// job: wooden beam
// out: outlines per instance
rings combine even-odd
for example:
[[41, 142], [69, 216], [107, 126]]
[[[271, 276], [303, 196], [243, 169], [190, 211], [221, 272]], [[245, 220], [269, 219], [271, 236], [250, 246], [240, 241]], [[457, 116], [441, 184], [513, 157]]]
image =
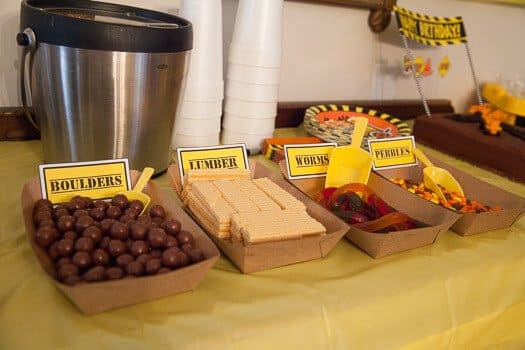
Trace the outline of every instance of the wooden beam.
[[376, 9], [381, 8], [392, 9], [396, 2], [395, 0], [287, 0], [290, 1], [308, 2], [315, 3], [320, 3], [336, 5], [344, 6], [349, 7], [354, 7], [370, 9]]
[[316, 3], [352, 7], [370, 9], [368, 20], [368, 24], [370, 28], [374, 33], [378, 33], [384, 31], [389, 25], [391, 18], [391, 12], [397, 0], [287, 0], [290, 1]]

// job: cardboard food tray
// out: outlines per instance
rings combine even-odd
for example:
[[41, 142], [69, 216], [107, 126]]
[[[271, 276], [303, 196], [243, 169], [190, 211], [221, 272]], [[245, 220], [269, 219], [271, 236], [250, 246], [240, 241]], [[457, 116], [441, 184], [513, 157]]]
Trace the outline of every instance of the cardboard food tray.
[[[348, 226], [334, 215], [330, 213], [285, 181], [279, 174], [272, 171], [257, 161], [250, 161], [251, 178], [268, 177], [306, 205], [308, 214], [326, 226], [327, 234], [288, 240], [249, 244], [221, 239], [210, 233], [210, 237], [224, 254], [245, 274], [325, 257], [348, 230]], [[168, 175], [172, 185], [175, 189], [180, 188], [180, 180], [179, 168], [175, 165], [171, 165], [168, 169]]]
[[[450, 210], [434, 205], [419, 197], [413, 198], [409, 192], [397, 186], [389, 186], [389, 181], [372, 172], [369, 178], [368, 185], [377, 195], [396, 210], [402, 212], [414, 219], [430, 226], [407, 230], [384, 233], [376, 233], [365, 231], [349, 225], [349, 230], [345, 237], [369, 255], [376, 259], [434, 243], [440, 234], [448, 229], [460, 216]], [[287, 178], [286, 166], [283, 160], [280, 164], [281, 172], [291, 183], [312, 198], [324, 188], [325, 177], [293, 180]]]
[[[84, 283], [71, 286], [61, 283], [54, 278], [55, 274], [53, 263], [45, 250], [36, 244], [34, 238], [35, 230], [32, 218], [33, 207], [36, 200], [42, 198], [40, 190], [39, 180], [36, 178], [29, 181], [24, 185], [21, 198], [24, 220], [30, 244], [38, 260], [55, 285], [85, 314], [94, 314], [111, 309], [147, 301], [196, 289], [207, 273], [219, 258], [219, 251], [213, 243], [197, 224], [191, 219], [183, 209], [156, 188], [153, 182], [149, 182], [144, 192], [150, 196], [152, 204], [161, 204], [166, 209], [167, 217], [173, 217], [178, 219], [184, 229], [189, 231], [194, 235], [195, 246], [201, 249], [206, 259], [198, 263], [181, 268], [165, 274], [134, 278], [125, 278], [120, 280], [91, 283]], [[132, 171], [131, 175], [134, 183], [138, 177], [138, 172]]]
[[[460, 214], [461, 216], [450, 229], [463, 236], [467, 236], [498, 229], [508, 228], [525, 213], [525, 198], [520, 197], [490, 184], [433, 157], [427, 156], [435, 166], [443, 168], [447, 170], [456, 178], [463, 188], [465, 196], [470, 199], [475, 200], [485, 205], [494, 206], [500, 206], [503, 210], [495, 212], [471, 213]], [[386, 179], [395, 178], [400, 178], [409, 179], [415, 181], [423, 181], [423, 168], [420, 164], [419, 166], [408, 167], [397, 169], [391, 169], [378, 171], [378, 173]], [[410, 195], [410, 200], [414, 200], [417, 196], [405, 190], [404, 191]], [[398, 186], [388, 181], [390, 186]], [[440, 205], [431, 203], [435, 207]]]

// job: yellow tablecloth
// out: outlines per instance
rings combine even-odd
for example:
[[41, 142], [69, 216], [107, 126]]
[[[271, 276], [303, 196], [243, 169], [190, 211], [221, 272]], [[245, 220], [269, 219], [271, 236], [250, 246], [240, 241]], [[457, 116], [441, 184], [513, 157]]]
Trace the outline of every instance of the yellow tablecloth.
[[[0, 349], [250, 349], [395, 349], [525, 349], [525, 219], [521, 219], [510, 228], [463, 238], [449, 231], [442, 235], [436, 244], [377, 260], [373, 259], [343, 239], [325, 259], [265, 271], [244, 276], [223, 256], [197, 290], [92, 316], [84, 316], [55, 288], [38, 264], [26, 239], [19, 198], [23, 184], [31, 177], [37, 176], [37, 167], [42, 158], [40, 141], [24, 142], [0, 142], [1, 201], [0, 210]], [[498, 186], [525, 197], [525, 187], [439, 153], [424, 149], [429, 153]], [[169, 191], [166, 175], [154, 180], [161, 188]]]

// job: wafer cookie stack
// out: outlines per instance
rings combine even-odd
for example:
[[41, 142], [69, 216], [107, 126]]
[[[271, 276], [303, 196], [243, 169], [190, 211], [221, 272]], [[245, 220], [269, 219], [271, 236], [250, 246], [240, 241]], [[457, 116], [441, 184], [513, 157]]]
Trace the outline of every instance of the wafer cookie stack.
[[265, 177], [252, 180], [255, 185], [265, 192], [268, 197], [269, 197], [280, 206], [283, 210], [290, 209], [297, 209], [306, 210], [305, 204], [297, 199], [296, 198], [269, 179]]
[[249, 244], [296, 238], [312, 235], [326, 234], [324, 226], [309, 216], [303, 203], [268, 178], [250, 179], [231, 179], [231, 177], [246, 177], [245, 173], [236, 172], [235, 174], [229, 173], [230, 178], [219, 178], [217, 171], [206, 174], [200, 173], [192, 173], [187, 176], [184, 187], [184, 200], [194, 215], [207, 231], [222, 239], [231, 239]]
[[191, 189], [192, 184], [197, 182], [214, 180], [221, 179], [250, 179], [250, 171], [247, 169], [225, 169], [217, 170], [201, 169], [196, 170], [187, 170], [184, 176], [182, 183], [183, 188], [176, 188], [177, 193], [181, 196], [181, 199], [185, 202], [186, 193]]

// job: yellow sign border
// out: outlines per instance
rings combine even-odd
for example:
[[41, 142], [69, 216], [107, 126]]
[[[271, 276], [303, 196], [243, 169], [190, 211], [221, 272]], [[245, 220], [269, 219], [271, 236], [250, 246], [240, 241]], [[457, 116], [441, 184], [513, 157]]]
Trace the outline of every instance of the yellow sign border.
[[[60, 169], [85, 167], [102, 165], [111, 164], [123, 164], [124, 166], [125, 179], [126, 183], [125, 186], [127, 190], [131, 190], [131, 181], [129, 167], [129, 161], [126, 157], [121, 159], [102, 160], [96, 161], [76, 162], [43, 164], [39, 165], [39, 170], [40, 186], [42, 198], [46, 199], [49, 198], [46, 183], [46, 170], [53, 169], [62, 168]], [[96, 198], [99, 199], [109, 199], [107, 198]], [[52, 204], [58, 204], [57, 202]]]
[[222, 145], [201, 147], [185, 147], [177, 148], [177, 163], [179, 170], [181, 180], [184, 178], [184, 173], [183, 164], [182, 153], [186, 152], [199, 151], [209, 151], [225, 149], [232, 148], [230, 149], [241, 148], [243, 156], [244, 163], [245, 169], [249, 169], [249, 165], [247, 151], [245, 144], [230, 144], [226, 145]]
[[368, 144], [370, 152], [373, 158], [373, 162], [372, 165], [374, 170], [382, 170], [398, 168], [413, 166], [418, 165], [417, 156], [416, 158], [414, 154], [414, 162], [412, 163], [401, 164], [397, 165], [377, 167], [375, 163], [375, 157], [373, 153], [373, 149], [372, 144], [375, 143], [379, 143], [395, 141], [400, 140], [411, 140], [412, 145], [412, 149], [416, 148], [414, 135], [410, 135], [412, 136], [407, 136], [391, 138], [379, 139], [368, 139]]
[[287, 170], [287, 174], [289, 179], [301, 179], [308, 178], [325, 177], [326, 173], [313, 174], [309, 175], [300, 175], [292, 176], [291, 171], [290, 164], [288, 156], [288, 149], [293, 148], [313, 148], [333, 146], [335, 149], [338, 143], [332, 142], [330, 143], [325, 143], [303, 144], [295, 144], [285, 145], [284, 148], [285, 162]]

